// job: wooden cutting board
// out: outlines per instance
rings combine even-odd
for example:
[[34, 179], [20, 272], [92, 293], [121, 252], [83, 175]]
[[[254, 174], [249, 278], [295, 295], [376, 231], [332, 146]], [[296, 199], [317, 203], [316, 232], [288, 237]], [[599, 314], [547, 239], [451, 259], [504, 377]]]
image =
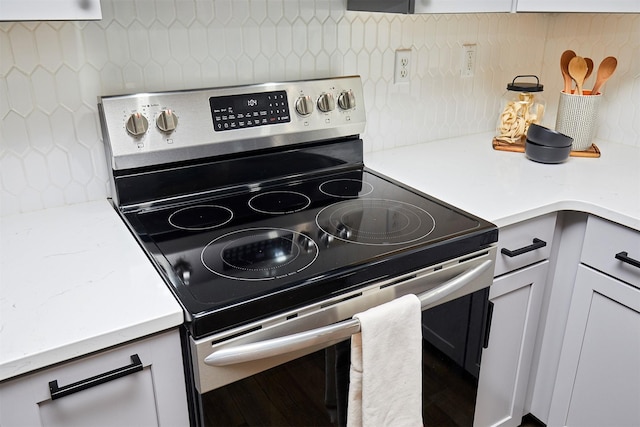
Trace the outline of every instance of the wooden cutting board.
[[[509, 143], [502, 141], [500, 141], [494, 138], [492, 144], [494, 149], [500, 151], [514, 152], [523, 153], [525, 152], [524, 139], [519, 142], [513, 143]], [[583, 151], [571, 151], [570, 154], [571, 157], [575, 157], [598, 158], [601, 154], [599, 148], [595, 144], [591, 144], [593, 145], [587, 150]]]

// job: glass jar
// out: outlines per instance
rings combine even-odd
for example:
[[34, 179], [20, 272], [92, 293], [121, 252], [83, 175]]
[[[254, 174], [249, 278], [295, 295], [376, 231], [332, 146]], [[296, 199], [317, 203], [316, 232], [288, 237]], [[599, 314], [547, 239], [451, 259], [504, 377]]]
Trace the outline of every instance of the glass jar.
[[[495, 137], [497, 141], [513, 144], [524, 143], [528, 129], [531, 123], [541, 124], [546, 104], [542, 96], [543, 86], [539, 81], [538, 77], [534, 75], [521, 75], [514, 78], [512, 82], [507, 85], [507, 92], [502, 96], [500, 114], [498, 118]], [[527, 82], [515, 81], [522, 78], [535, 78], [536, 82]]]

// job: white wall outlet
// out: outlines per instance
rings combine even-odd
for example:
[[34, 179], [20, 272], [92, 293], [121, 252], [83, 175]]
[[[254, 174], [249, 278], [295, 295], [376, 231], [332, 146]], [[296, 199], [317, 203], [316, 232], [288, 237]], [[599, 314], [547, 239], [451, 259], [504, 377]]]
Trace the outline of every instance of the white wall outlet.
[[476, 58], [476, 51], [477, 47], [476, 44], [464, 44], [463, 49], [461, 65], [461, 77], [473, 77], [474, 73]]
[[411, 53], [411, 49], [397, 49], [395, 52], [394, 80], [394, 84], [405, 83], [410, 83]]

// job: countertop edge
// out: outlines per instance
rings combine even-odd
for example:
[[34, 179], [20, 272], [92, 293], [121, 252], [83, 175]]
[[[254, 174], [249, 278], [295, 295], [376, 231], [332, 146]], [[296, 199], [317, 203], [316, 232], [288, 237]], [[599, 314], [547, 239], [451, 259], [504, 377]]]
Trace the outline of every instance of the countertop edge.
[[20, 359], [8, 360], [0, 366], [0, 383], [18, 378], [25, 375], [29, 375], [39, 370], [44, 369], [82, 357], [135, 341], [159, 333], [175, 328], [183, 324], [183, 312], [179, 311], [160, 318], [156, 318], [130, 327], [104, 333], [104, 334], [85, 339], [81, 342], [71, 343], [30, 355]]

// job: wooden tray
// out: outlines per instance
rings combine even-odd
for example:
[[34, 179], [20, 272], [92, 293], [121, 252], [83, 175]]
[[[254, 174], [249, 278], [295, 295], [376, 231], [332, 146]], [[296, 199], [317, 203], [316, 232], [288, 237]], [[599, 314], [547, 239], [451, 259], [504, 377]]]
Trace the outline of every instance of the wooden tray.
[[[494, 138], [492, 142], [493, 147], [495, 150], [502, 151], [523, 153], [525, 152], [524, 139], [518, 142], [512, 144], [506, 142], [500, 141]], [[593, 145], [587, 150], [583, 151], [571, 151], [569, 156], [574, 157], [599, 158], [601, 154], [599, 148], [595, 144], [591, 144]]]

